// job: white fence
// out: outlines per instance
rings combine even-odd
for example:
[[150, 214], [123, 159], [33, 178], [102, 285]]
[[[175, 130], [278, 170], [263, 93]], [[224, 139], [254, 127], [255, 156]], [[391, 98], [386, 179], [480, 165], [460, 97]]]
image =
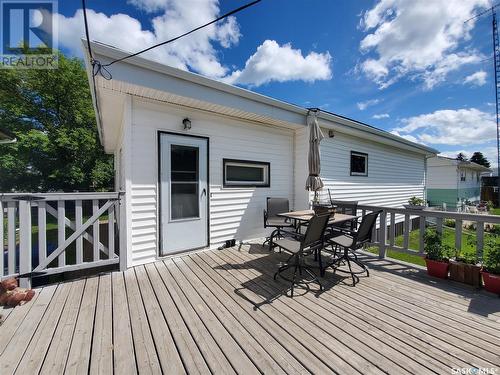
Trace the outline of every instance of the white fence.
[[120, 263], [116, 247], [118, 235], [118, 228], [120, 193], [111, 193], [37, 193], [24, 194], [14, 193], [0, 194], [0, 236], [2, 253], [0, 257], [0, 279], [18, 275], [22, 286], [29, 288], [32, 276], [52, 274]]
[[[424, 255], [424, 234], [426, 226], [430, 224], [435, 225], [438, 232], [443, 233], [443, 222], [446, 218], [455, 220], [455, 249], [462, 249], [462, 243], [463, 223], [467, 221], [476, 224], [475, 234], [476, 236], [476, 248], [478, 255], [482, 254], [485, 233], [484, 228], [486, 223], [493, 225], [500, 224], [500, 216], [494, 215], [473, 214], [439, 211], [427, 209], [421, 210], [413, 210], [402, 208], [394, 208], [366, 205], [361, 205], [357, 208], [362, 211], [363, 217], [367, 212], [382, 211], [377, 225], [378, 230], [373, 233], [372, 243], [378, 246], [379, 250], [379, 257], [384, 258], [388, 249], [404, 253]], [[410, 234], [413, 229], [419, 229], [419, 249], [412, 249], [410, 246]], [[395, 229], [398, 222], [402, 223], [403, 227], [403, 246], [396, 246], [396, 240]], [[414, 218], [418, 218], [418, 224], [417, 228], [412, 228], [412, 223]]]

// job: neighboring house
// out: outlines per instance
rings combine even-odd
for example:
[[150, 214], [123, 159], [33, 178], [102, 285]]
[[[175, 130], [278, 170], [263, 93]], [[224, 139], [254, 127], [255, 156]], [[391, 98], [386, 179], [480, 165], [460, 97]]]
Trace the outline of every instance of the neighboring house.
[[466, 201], [475, 202], [479, 201], [481, 196], [481, 175], [492, 171], [488, 168], [470, 161], [462, 161], [441, 156], [437, 156], [427, 160], [427, 200], [431, 206], [441, 206], [445, 203], [447, 209], [454, 210]]
[[[307, 175], [308, 129], [306, 123], [308, 110], [246, 90], [141, 58], [136, 56], [108, 67], [113, 77], [111, 81], [95, 76], [95, 91], [87, 55], [86, 62], [96, 107], [100, 138], [106, 152], [115, 155], [116, 189], [125, 192], [120, 211], [121, 249], [127, 249], [127, 266], [154, 261], [159, 257], [197, 248], [218, 247], [228, 239], [245, 240], [263, 237], [269, 232], [263, 228], [263, 211], [267, 197], [287, 197], [293, 209], [308, 208], [310, 195], [304, 188]], [[335, 199], [354, 199], [366, 204], [400, 207], [412, 196], [425, 196], [425, 159], [435, 155], [437, 151], [359, 122], [326, 112], [320, 112], [318, 118], [326, 138], [321, 142], [322, 176]], [[93, 42], [93, 56], [103, 64], [126, 55], [123, 51]]]

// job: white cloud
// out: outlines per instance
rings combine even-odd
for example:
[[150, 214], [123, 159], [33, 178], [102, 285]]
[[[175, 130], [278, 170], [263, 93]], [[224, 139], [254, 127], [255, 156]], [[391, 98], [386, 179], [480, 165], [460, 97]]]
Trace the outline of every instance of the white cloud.
[[381, 100], [379, 99], [372, 99], [362, 102], [358, 102], [357, 105], [358, 109], [362, 111], [371, 106], [378, 104]]
[[466, 84], [470, 84], [474, 86], [482, 86], [486, 84], [486, 80], [487, 74], [485, 71], [481, 70], [479, 71], [474, 73], [470, 75], [465, 78], [463, 83]]
[[[332, 75], [331, 66], [331, 55], [327, 52], [323, 53], [311, 52], [304, 56], [299, 49], [293, 49], [290, 44], [280, 45], [272, 40], [266, 40], [247, 61], [244, 69], [231, 72], [228, 68], [221, 63], [218, 47], [229, 48], [238, 43], [241, 36], [240, 29], [235, 17], [229, 18], [200, 30], [180, 40], [147, 52], [144, 57], [181, 69], [195, 71], [209, 77], [223, 80], [230, 83], [256, 86], [273, 81], [281, 82], [295, 80], [312, 81], [330, 79]], [[124, 14], [107, 15], [88, 9], [88, 16], [91, 39], [105, 43], [130, 52], [135, 52], [182, 34], [219, 16], [219, 0], [128, 0], [129, 3], [149, 13], [157, 14], [151, 20], [152, 30], [145, 29], [138, 20]], [[78, 10], [72, 17], [57, 14], [59, 27], [59, 42], [76, 55], [81, 55], [81, 39], [84, 35], [82, 10]]]
[[390, 118], [390, 115], [387, 113], [384, 113], [380, 114], [376, 114], [371, 117], [374, 119], [385, 119]]
[[449, 110], [439, 110], [432, 113], [419, 115], [402, 120], [403, 127], [393, 129], [393, 133], [400, 135], [411, 136], [420, 142], [438, 145], [477, 145], [486, 143], [495, 139], [496, 135], [496, 126], [493, 115], [474, 108], [469, 109]]
[[246, 61], [245, 66], [242, 70], [237, 70], [223, 80], [233, 84], [243, 84], [257, 86], [274, 81], [279, 82], [299, 80], [311, 82], [318, 80], [327, 80], [332, 77], [331, 62], [331, 56], [328, 52], [322, 53], [311, 52], [304, 56], [300, 49], [293, 49], [291, 44], [285, 44], [281, 46], [274, 40], [266, 40], [259, 46], [254, 54]]
[[168, 0], [129, 0], [126, 2], [138, 8], [150, 13], [156, 12], [162, 10], [166, 8], [169, 2]]
[[[131, 2], [148, 10], [161, 10], [161, 14], [151, 18], [152, 30], [144, 29], [138, 20], [124, 14], [115, 14], [110, 16], [88, 9], [88, 16], [91, 39], [103, 42], [124, 50], [134, 52], [181, 34], [215, 18], [219, 15], [218, 0], [208, 0], [204, 1], [192, 0], [135, 0]], [[198, 31], [176, 42], [152, 50], [144, 54], [145, 57], [185, 70], [193, 70], [205, 75], [218, 78], [222, 77], [228, 73], [228, 69], [220, 63], [215, 44], [220, 44], [224, 49], [239, 42], [240, 34], [239, 27], [234, 16]], [[58, 16], [60, 43], [77, 55], [81, 55], [81, 47], [80, 38], [84, 35], [82, 11], [78, 10], [72, 17]]]
[[469, 34], [475, 24], [475, 20], [464, 23], [477, 10], [488, 6], [488, 0], [433, 0], [431, 7], [428, 0], [379, 0], [375, 6], [363, 14], [360, 24], [361, 29], [368, 33], [360, 43], [360, 50], [364, 53], [372, 53], [357, 67], [382, 88], [386, 88], [405, 76], [423, 81], [425, 89], [430, 89], [439, 83], [443, 82], [449, 72], [456, 70], [465, 64], [477, 63], [483, 58], [477, 51], [457, 51], [460, 43], [471, 38]]

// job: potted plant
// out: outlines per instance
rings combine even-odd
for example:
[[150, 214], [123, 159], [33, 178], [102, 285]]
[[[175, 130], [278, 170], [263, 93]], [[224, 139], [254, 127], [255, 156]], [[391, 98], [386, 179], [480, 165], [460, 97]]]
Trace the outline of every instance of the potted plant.
[[408, 209], [419, 210], [423, 210], [425, 206], [425, 201], [421, 198], [419, 198], [415, 196], [412, 196], [408, 201], [408, 205], [404, 205], [405, 208]]
[[481, 287], [481, 267], [477, 265], [478, 259], [475, 249], [470, 248], [468, 249], [456, 252], [454, 260], [450, 260], [449, 269], [449, 278], [452, 280], [464, 283], [479, 288]]
[[451, 248], [443, 244], [441, 235], [433, 228], [428, 228], [424, 235], [424, 249], [426, 253], [425, 259], [428, 275], [436, 277], [446, 279], [448, 274], [449, 260], [449, 256], [451, 252]]
[[500, 245], [499, 236], [495, 236], [485, 236], [484, 243], [483, 258], [481, 274], [483, 275], [484, 286], [487, 291], [500, 295]]

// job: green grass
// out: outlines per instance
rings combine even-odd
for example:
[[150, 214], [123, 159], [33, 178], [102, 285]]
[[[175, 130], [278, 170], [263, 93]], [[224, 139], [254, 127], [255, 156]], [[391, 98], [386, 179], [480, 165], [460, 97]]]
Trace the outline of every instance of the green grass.
[[500, 208], [495, 208], [491, 209], [489, 213], [493, 215], [500, 215]]
[[[423, 266], [425, 266], [425, 262], [422, 256], [416, 255], [399, 252], [392, 250], [388, 250], [386, 254], [387, 257], [398, 260], [418, 265]], [[366, 250], [374, 254], [378, 254], [378, 247], [371, 247]]]
[[[409, 254], [392, 250], [387, 250], [387, 257], [406, 262], [418, 265], [425, 266], [425, 262], [422, 256], [415, 254]], [[476, 234], [463, 229], [462, 232], [462, 251], [475, 251], [476, 247], [475, 245], [476, 241]], [[443, 243], [455, 249], [455, 230], [445, 227], [443, 229]], [[418, 229], [410, 232], [409, 244], [409, 248], [413, 250], [419, 250], [419, 236], [420, 232]], [[403, 237], [402, 235], [395, 238], [395, 245], [401, 247], [403, 246]], [[371, 247], [367, 249], [370, 253], [378, 254], [378, 247]], [[489, 236], [490, 234], [485, 233], [485, 236]]]

